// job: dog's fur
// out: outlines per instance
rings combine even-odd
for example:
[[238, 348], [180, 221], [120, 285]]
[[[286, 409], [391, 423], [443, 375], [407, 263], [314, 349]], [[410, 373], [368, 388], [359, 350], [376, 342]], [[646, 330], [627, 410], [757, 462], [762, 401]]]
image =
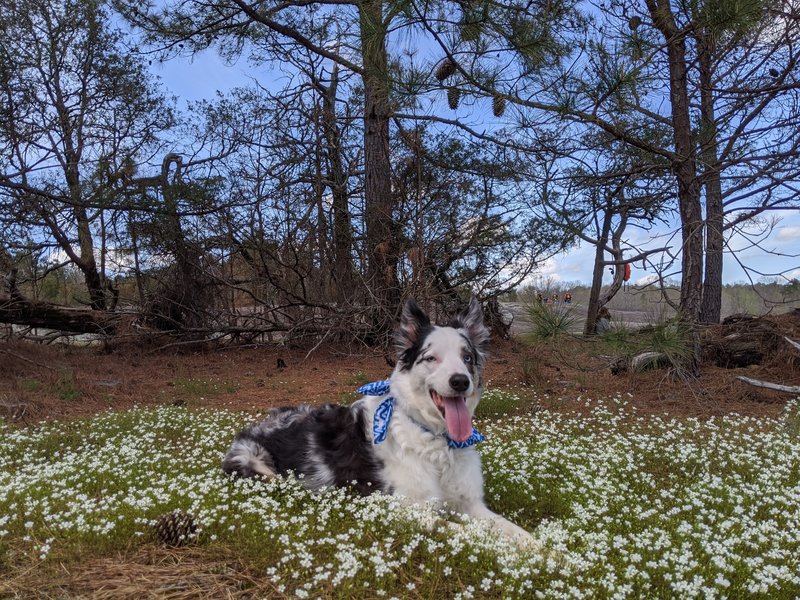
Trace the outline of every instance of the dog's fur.
[[462, 441], [471, 429], [471, 418], [480, 400], [485, 354], [489, 338], [479, 303], [475, 299], [445, 327], [434, 326], [412, 299], [405, 305], [396, 337], [398, 362], [392, 375], [389, 395], [395, 398], [395, 406], [385, 440], [374, 444], [372, 427], [375, 410], [386, 397], [366, 396], [349, 407], [327, 405], [320, 408], [298, 407], [274, 409], [266, 420], [247, 428], [237, 435], [223, 463], [224, 472], [247, 476], [273, 476], [291, 471], [302, 477], [303, 485], [315, 490], [329, 486], [351, 486], [361, 494], [379, 491], [404, 497], [413, 502], [434, 501], [447, 504], [450, 509], [496, 523], [502, 531], [526, 543], [531, 540], [530, 534], [487, 508], [483, 499], [483, 480], [479, 455], [473, 446], [455, 449], [448, 447], [446, 436]]

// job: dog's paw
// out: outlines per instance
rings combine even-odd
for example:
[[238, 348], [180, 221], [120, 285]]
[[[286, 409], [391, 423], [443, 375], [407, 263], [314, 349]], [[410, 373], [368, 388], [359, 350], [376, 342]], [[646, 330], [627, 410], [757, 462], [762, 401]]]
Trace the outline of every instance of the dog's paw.
[[529, 532], [515, 525], [513, 530], [507, 530], [505, 533], [518, 547], [522, 552], [538, 555], [544, 560], [555, 563], [555, 568], [570, 568], [570, 563], [563, 553], [557, 550], [548, 547], [543, 544]]
[[538, 550], [542, 548], [542, 546], [532, 534], [524, 530], [508, 533], [509, 536], [520, 548], [534, 550]]
[[491, 520], [499, 526], [505, 536], [513, 541], [522, 548], [526, 548], [535, 549], [541, 546], [530, 532], [501, 517], [499, 517]]

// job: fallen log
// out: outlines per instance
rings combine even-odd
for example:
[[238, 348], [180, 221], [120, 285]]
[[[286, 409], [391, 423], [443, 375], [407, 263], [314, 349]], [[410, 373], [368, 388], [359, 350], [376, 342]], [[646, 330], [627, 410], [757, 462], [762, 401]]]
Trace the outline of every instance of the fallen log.
[[790, 386], [772, 383], [743, 376], [737, 376], [737, 379], [742, 381], [750, 385], [788, 393], [800, 394], [800, 386]]
[[[744, 376], [738, 376], [737, 379], [754, 386], [789, 393], [800, 394], [800, 386], [791, 386], [773, 383], [746, 377]], [[784, 337], [785, 341], [786, 341], [797, 350], [800, 350], [800, 343], [796, 342], [785, 336]]]
[[82, 333], [110, 335], [114, 333], [122, 315], [118, 313], [113, 313], [80, 308], [67, 307], [39, 301], [32, 301], [6, 295], [1, 295], [0, 300], [0, 323], [3, 323], [68, 332], [76, 334]]
[[663, 368], [672, 366], [672, 363], [667, 355], [660, 352], [650, 351], [646, 351], [627, 359], [623, 358], [616, 361], [610, 366], [611, 373], [615, 375], [627, 372], [642, 372], [648, 370]]

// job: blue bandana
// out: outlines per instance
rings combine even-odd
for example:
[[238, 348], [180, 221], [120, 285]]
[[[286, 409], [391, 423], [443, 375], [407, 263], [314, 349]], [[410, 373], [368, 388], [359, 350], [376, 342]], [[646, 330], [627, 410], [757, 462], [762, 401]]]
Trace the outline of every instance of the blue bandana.
[[[389, 396], [376, 409], [373, 420], [373, 439], [375, 444], [385, 441], [390, 421], [394, 411], [395, 399]], [[356, 393], [368, 396], [382, 396], [389, 393], [390, 387], [390, 379], [366, 384], [358, 389]], [[456, 449], [465, 448], [484, 441], [486, 437], [473, 427], [471, 435], [462, 442], [454, 441], [445, 434], [440, 434], [447, 439], [448, 447]], [[422, 429], [431, 433], [429, 429], [419, 424]]]

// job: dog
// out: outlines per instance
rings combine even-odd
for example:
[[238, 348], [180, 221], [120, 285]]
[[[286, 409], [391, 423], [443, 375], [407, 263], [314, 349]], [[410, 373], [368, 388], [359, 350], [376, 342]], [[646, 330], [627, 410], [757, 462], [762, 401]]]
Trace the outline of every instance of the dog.
[[395, 338], [399, 360], [389, 380], [365, 385], [358, 391], [365, 395], [350, 406], [328, 405], [316, 408], [305, 406], [273, 409], [264, 421], [247, 427], [236, 436], [224, 460], [223, 471], [245, 477], [271, 477], [293, 471], [307, 488], [317, 490], [331, 486], [350, 486], [363, 495], [378, 492], [400, 496], [410, 502], [434, 502], [460, 513], [492, 522], [503, 532], [525, 546], [534, 544], [530, 533], [489, 509], [484, 502], [481, 460], [474, 446], [485, 438], [472, 426], [473, 415], [480, 400], [489, 335], [479, 302], [475, 299], [446, 326], [435, 326], [412, 298], [405, 304]]

